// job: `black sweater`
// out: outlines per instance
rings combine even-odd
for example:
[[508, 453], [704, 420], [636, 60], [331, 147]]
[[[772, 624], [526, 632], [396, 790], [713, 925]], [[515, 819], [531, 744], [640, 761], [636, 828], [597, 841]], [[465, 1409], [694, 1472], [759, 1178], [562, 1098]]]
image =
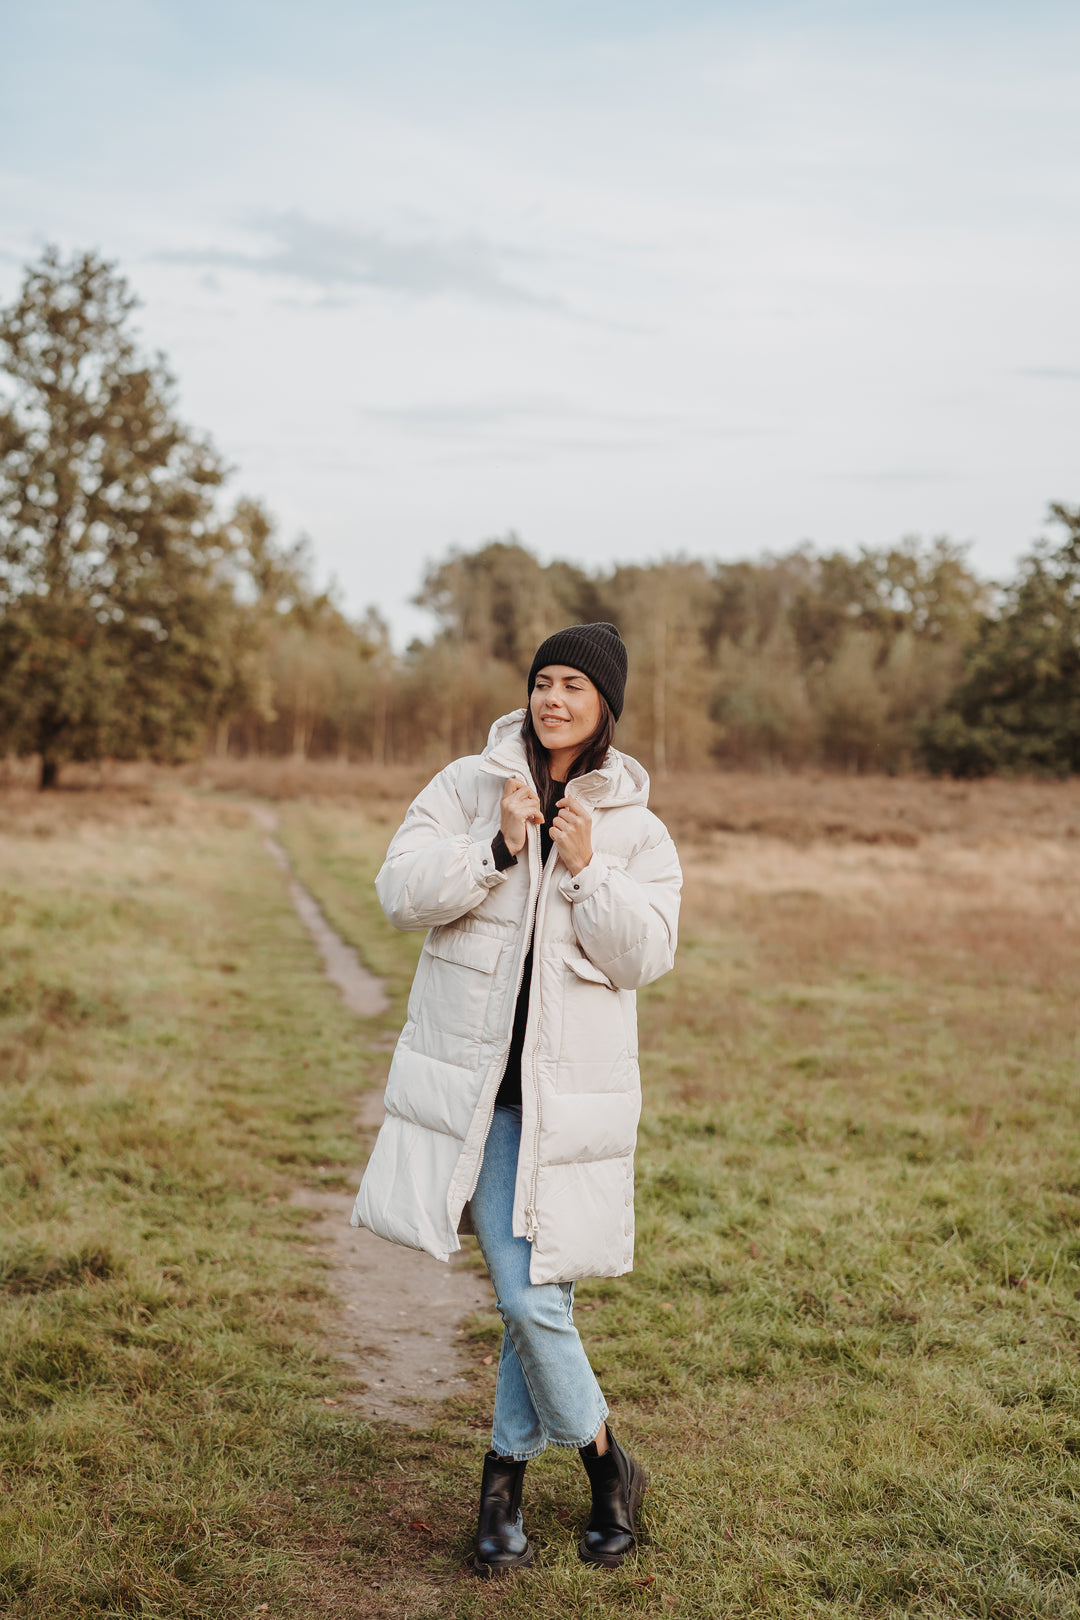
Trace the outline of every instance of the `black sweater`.
[[[496, 1099], [496, 1106], [521, 1105], [521, 1061], [528, 1014], [533, 960], [533, 945], [531, 944], [526, 960], [516, 1005], [511, 1039], [505, 1070]], [[550, 831], [550, 824], [556, 813], [557, 802], [565, 795], [565, 784], [553, 782], [543, 824], [540, 828], [540, 853], [542, 866], [546, 865], [553, 846]], [[510, 855], [500, 830], [493, 842], [493, 852], [497, 869], [502, 870], [516, 863], [517, 857]]]

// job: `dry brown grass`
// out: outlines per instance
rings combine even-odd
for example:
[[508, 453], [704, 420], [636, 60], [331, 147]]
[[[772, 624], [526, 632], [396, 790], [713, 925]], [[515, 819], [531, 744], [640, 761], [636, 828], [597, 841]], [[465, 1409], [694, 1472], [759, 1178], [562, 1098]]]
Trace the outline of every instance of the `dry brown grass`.
[[[913, 849], [936, 834], [961, 844], [981, 844], [998, 839], [1080, 839], [1080, 778], [1061, 781], [992, 779], [967, 783], [916, 776], [855, 776], [808, 772], [804, 774], [706, 771], [653, 778], [651, 804], [679, 840], [702, 841], [724, 834], [750, 835], [802, 845], [820, 841]], [[115, 795], [129, 803], [159, 803], [161, 794], [178, 787], [283, 800], [362, 801], [369, 816], [393, 821], [433, 772], [425, 765], [379, 765], [286, 758], [208, 758], [175, 768], [138, 763], [66, 766], [58, 799]], [[0, 787], [5, 801], [36, 799], [34, 762], [0, 761]]]
[[1017, 835], [976, 844], [935, 833], [914, 849], [819, 842], [796, 846], [774, 838], [719, 836], [705, 843], [682, 845], [686, 884], [684, 927], [709, 926], [726, 917], [769, 944], [772, 952], [803, 976], [847, 962], [875, 972], [909, 973], [913, 964], [928, 978], [941, 971], [954, 978], [970, 971], [1008, 986], [1029, 984], [1052, 988], [1071, 972], [1080, 952], [1080, 857], [1072, 840]]
[[678, 774], [652, 781], [651, 805], [678, 837], [700, 838], [719, 833], [752, 834], [803, 844], [818, 840], [913, 848], [935, 833], [966, 844], [1019, 835], [1080, 839], [1080, 778], [1061, 782], [995, 779], [966, 783], [922, 777], [847, 776], [812, 773], [790, 775], [735, 772]]

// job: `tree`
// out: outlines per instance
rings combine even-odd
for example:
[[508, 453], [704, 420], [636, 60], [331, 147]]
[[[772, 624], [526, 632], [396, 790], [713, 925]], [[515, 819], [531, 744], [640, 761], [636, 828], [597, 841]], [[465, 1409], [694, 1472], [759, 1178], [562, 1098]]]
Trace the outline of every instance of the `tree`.
[[524, 677], [539, 643], [554, 630], [585, 617], [593, 617], [589, 582], [582, 572], [564, 561], [544, 565], [511, 534], [504, 540], [491, 540], [472, 552], [453, 551], [441, 562], [427, 569], [423, 585], [413, 602], [433, 613], [440, 624], [439, 636], [478, 657], [498, 660]]
[[967, 566], [964, 547], [941, 536], [924, 545], [914, 537], [886, 549], [861, 548], [855, 558], [838, 551], [816, 558], [814, 567], [792, 605], [792, 623], [807, 667], [823, 668], [837, 657], [851, 629], [876, 635], [882, 659], [892, 639], [910, 633], [924, 642], [950, 642], [958, 646], [969, 640], [986, 605], [986, 588]]
[[399, 689], [403, 697], [402, 732], [414, 757], [438, 749], [442, 756], [483, 747], [493, 717], [525, 703], [525, 679], [538, 643], [558, 627], [598, 615], [590, 611], [595, 592], [587, 576], [568, 562], [543, 564], [512, 535], [491, 540], [469, 553], [454, 548], [444, 559], [428, 567], [415, 603], [431, 611], [439, 626], [430, 643], [414, 642], [407, 653]]
[[711, 714], [718, 726], [713, 752], [722, 763], [739, 766], [801, 766], [813, 760], [817, 743], [817, 726], [808, 686], [791, 627], [786, 618], [779, 618], [761, 644], [748, 629], [740, 639], [725, 637], [719, 642]]
[[1053, 504], [1048, 517], [1065, 530], [1058, 545], [1044, 537], [1021, 560], [1016, 578], [1005, 589], [998, 612], [985, 617], [964, 673], [943, 712], [925, 727], [924, 754], [931, 769], [960, 776], [983, 776], [998, 770], [1065, 774], [1080, 771], [1080, 509]]
[[64, 262], [52, 248], [28, 271], [15, 304], [0, 313], [0, 662], [0, 746], [41, 759], [41, 786], [54, 786], [63, 761], [107, 757], [179, 758], [197, 745], [208, 725], [246, 694], [256, 636], [254, 621], [236, 595], [242, 545], [236, 529], [217, 520], [215, 502], [225, 469], [210, 444], [193, 436], [174, 416], [172, 381], [160, 357], [148, 361], [139, 354], [129, 323], [136, 301], [114, 266], [89, 251]]
[[707, 711], [710, 684], [706, 642], [711, 579], [707, 563], [677, 555], [646, 565], [619, 565], [602, 582], [603, 617], [617, 624], [630, 652], [627, 706], [620, 733], [620, 746], [642, 757], [659, 777], [673, 769], [700, 768], [708, 763], [716, 730]]

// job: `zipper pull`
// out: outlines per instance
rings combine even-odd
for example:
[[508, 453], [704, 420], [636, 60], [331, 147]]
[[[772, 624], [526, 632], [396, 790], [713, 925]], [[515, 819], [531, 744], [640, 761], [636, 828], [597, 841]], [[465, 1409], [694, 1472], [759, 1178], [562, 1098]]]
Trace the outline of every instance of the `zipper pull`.
[[535, 1209], [530, 1207], [525, 1210], [526, 1222], [526, 1240], [531, 1243], [535, 1240], [538, 1230], [538, 1226]]

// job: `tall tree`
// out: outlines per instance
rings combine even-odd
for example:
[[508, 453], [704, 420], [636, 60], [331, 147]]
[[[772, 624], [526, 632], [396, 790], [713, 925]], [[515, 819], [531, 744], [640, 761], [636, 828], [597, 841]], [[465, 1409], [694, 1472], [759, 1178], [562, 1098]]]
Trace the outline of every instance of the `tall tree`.
[[1037, 541], [1020, 563], [1016, 577], [1005, 589], [999, 611], [986, 617], [964, 673], [945, 710], [926, 727], [925, 752], [930, 768], [962, 776], [981, 776], [999, 770], [1065, 774], [1080, 771], [1080, 509], [1053, 504], [1048, 517], [1064, 531], [1057, 543], [1046, 537]]
[[587, 576], [568, 562], [543, 564], [512, 535], [489, 541], [470, 553], [455, 549], [426, 571], [421, 591], [413, 600], [433, 614], [439, 627], [430, 644], [413, 643], [406, 660], [405, 699], [411, 715], [412, 751], [435, 745], [445, 754], [482, 748], [493, 716], [520, 706], [525, 700], [524, 679], [539, 641], [564, 624], [597, 615], [588, 612], [595, 592]]
[[439, 622], [441, 638], [480, 656], [499, 660], [521, 675], [527, 673], [536, 645], [555, 629], [587, 615], [592, 593], [587, 576], [565, 561], [544, 565], [512, 535], [487, 542], [472, 552], [452, 551], [446, 559], [428, 568], [415, 603], [430, 610]]
[[677, 555], [648, 565], [618, 565], [602, 583], [604, 617], [617, 624], [628, 646], [630, 661], [626, 711], [620, 730], [620, 745], [641, 756], [660, 777], [672, 769], [699, 768], [708, 764], [715, 731], [708, 713], [709, 671], [705, 657], [711, 580], [707, 563]]
[[198, 744], [209, 722], [243, 697], [255, 632], [235, 590], [240, 543], [236, 530], [216, 518], [216, 495], [225, 472], [214, 448], [188, 431], [175, 417], [172, 381], [160, 357], [149, 360], [140, 355], [130, 325], [136, 301], [114, 266], [89, 251], [66, 262], [51, 248], [28, 271], [16, 302], [0, 314], [0, 747], [41, 757], [41, 786], [54, 786], [63, 761], [106, 757], [178, 757]]

